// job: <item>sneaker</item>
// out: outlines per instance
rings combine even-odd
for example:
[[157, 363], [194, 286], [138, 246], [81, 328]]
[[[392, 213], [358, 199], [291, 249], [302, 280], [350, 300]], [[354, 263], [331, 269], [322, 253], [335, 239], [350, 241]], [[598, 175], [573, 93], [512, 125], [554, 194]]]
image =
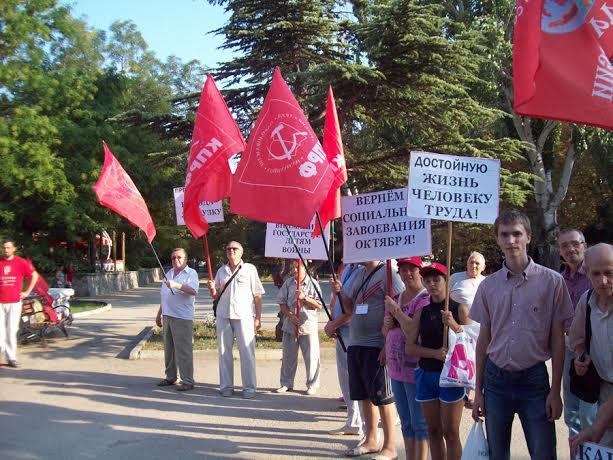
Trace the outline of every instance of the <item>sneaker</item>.
[[252, 391], [248, 391], [250, 392], [243, 391], [242, 397], [244, 398], [242, 399], [251, 399], [255, 398], [256, 394], [256, 392]]
[[231, 397], [233, 394], [233, 390], [231, 389], [223, 389], [225, 390], [221, 390], [220, 393], [223, 397]]
[[284, 385], [275, 390], [276, 393], [283, 393], [287, 392], [291, 390], [292, 389]]
[[317, 388], [313, 387], [309, 387], [306, 391], [306, 394], [309, 395], [315, 395], [317, 392]]
[[8, 363], [8, 367], [14, 368], [18, 368], [19, 366], [19, 365], [16, 360], [9, 360]]
[[331, 435], [362, 435], [362, 430], [358, 427], [353, 427], [343, 426], [339, 428], [328, 432]]

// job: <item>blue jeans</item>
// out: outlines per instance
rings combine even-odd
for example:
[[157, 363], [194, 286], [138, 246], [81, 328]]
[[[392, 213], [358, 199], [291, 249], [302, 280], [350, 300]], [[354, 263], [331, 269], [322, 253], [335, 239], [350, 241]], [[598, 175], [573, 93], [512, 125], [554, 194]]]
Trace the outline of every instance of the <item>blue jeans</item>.
[[570, 381], [569, 370], [571, 360], [575, 357], [575, 353], [566, 348], [565, 361], [563, 373], [563, 393], [564, 415], [564, 420], [569, 430], [569, 437], [577, 435], [581, 430], [590, 426], [594, 423], [596, 417], [597, 407], [597, 403], [588, 403], [581, 400], [571, 393], [570, 388]]
[[403, 438], [414, 438], [418, 441], [428, 440], [428, 431], [426, 422], [421, 408], [421, 404], [415, 401], [416, 387], [415, 383], [404, 382], [391, 379], [391, 383], [398, 414], [400, 418]]
[[488, 359], [486, 363], [484, 374], [484, 401], [486, 413], [486, 428], [491, 460], [509, 460], [512, 423], [515, 413], [519, 416], [523, 429], [530, 455], [533, 460], [556, 460], [556, 439], [554, 422], [547, 421], [546, 412], [546, 399], [550, 390], [548, 373], [544, 362], [520, 371], [509, 371], [499, 368]]

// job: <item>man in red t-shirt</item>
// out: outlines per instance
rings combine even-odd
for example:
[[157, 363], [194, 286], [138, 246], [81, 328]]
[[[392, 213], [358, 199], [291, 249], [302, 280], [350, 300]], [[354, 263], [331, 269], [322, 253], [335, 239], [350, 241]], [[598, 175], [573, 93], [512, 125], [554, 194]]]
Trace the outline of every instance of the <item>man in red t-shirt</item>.
[[[13, 240], [4, 240], [2, 247], [2, 256], [0, 260], [0, 361], [5, 354], [9, 367], [18, 368], [16, 357], [17, 335], [23, 299], [28, 296], [34, 287], [39, 277], [32, 264], [20, 257], [14, 255], [16, 249]], [[22, 291], [23, 282], [24, 278], [29, 278], [29, 283], [26, 290]]]

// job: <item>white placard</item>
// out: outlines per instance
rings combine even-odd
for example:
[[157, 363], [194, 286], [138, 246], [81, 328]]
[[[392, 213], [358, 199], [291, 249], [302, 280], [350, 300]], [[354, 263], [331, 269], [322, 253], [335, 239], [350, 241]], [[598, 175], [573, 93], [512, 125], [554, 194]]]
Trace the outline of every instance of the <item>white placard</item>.
[[[200, 203], [200, 209], [208, 223], [224, 222], [224, 217], [222, 203], [221, 201], [213, 202], [204, 201]], [[183, 208], [184, 196], [184, 187], [177, 187], [173, 189], [174, 194], [176, 217], [177, 225], [185, 225]]]
[[500, 160], [453, 156], [419, 151], [413, 151], [410, 156], [409, 169], [409, 187], [408, 216], [442, 220], [493, 224], [498, 214], [499, 204]]
[[[265, 257], [289, 258], [294, 259], [298, 258], [295, 248], [290, 238], [287, 233], [285, 225], [281, 224], [268, 223], [266, 231], [265, 250]], [[288, 226], [290, 232], [303, 257], [309, 260], [327, 260], [326, 252], [321, 235], [316, 238], [312, 238], [312, 232], [316, 223], [314, 218], [309, 229], [297, 227]], [[329, 245], [329, 224], [324, 230], [326, 241], [325, 245]]]
[[613, 449], [603, 446], [592, 443], [585, 443], [581, 445], [580, 444], [575, 460], [607, 460], [613, 458]]
[[393, 259], [401, 257], [431, 255], [431, 237], [430, 220], [407, 216], [407, 189], [394, 189], [384, 191], [352, 196], [342, 196], [343, 224], [343, 263], [351, 263], [378, 260]]

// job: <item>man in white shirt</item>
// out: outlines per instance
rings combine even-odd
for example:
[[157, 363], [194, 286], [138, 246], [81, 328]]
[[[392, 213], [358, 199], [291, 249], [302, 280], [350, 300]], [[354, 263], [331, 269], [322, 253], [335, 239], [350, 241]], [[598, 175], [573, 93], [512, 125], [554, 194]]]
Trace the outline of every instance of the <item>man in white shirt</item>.
[[157, 386], [167, 386], [174, 385], [177, 379], [177, 367], [181, 378], [181, 384], [176, 387], [176, 391], [186, 391], [194, 389], [193, 368], [193, 347], [192, 343], [194, 308], [195, 297], [198, 293], [199, 281], [196, 271], [187, 266], [187, 252], [181, 248], [175, 248], [171, 255], [173, 268], [166, 273], [166, 278], [161, 288], [161, 302], [156, 319], [156, 323], [159, 327], [163, 327], [165, 367], [165, 378], [159, 382]]
[[472, 305], [475, 295], [480, 284], [486, 277], [481, 274], [485, 269], [485, 258], [481, 253], [474, 251], [469, 255], [466, 266], [467, 270], [463, 272], [458, 272], [451, 275], [449, 285], [451, 286], [450, 295], [451, 299], [457, 302], [465, 305], [470, 309]]
[[261, 325], [262, 296], [264, 292], [256, 267], [242, 261], [243, 249], [241, 244], [235, 241], [229, 241], [226, 246], [226, 252], [228, 263], [219, 268], [214, 281], [209, 281], [210, 295], [217, 301], [216, 326], [218, 342], [220, 385], [220, 391], [223, 397], [231, 396], [234, 390], [233, 373], [234, 369], [232, 351], [234, 337], [236, 337], [240, 358], [243, 389], [243, 398], [249, 399], [254, 397], [257, 390], [255, 362], [255, 334]]

